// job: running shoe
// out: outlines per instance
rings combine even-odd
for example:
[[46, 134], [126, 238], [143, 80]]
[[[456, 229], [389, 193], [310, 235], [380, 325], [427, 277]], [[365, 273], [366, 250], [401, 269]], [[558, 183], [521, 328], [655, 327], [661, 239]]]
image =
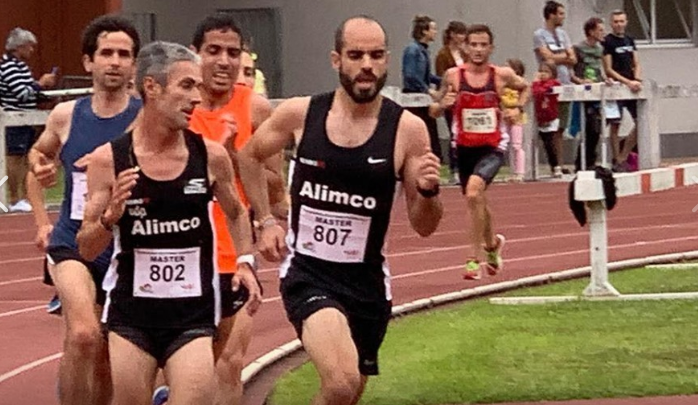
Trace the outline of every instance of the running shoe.
[[471, 259], [466, 262], [463, 275], [463, 279], [468, 280], [479, 280], [481, 277], [480, 264], [477, 260]]
[[497, 246], [491, 250], [485, 249], [487, 260], [485, 266], [488, 274], [492, 276], [496, 275], [499, 271], [503, 270], [503, 262], [501, 253], [506, 241], [505, 237], [498, 233], [495, 237], [497, 240]]
[[25, 199], [23, 199], [10, 206], [9, 209], [10, 212], [30, 212], [32, 211], [32, 207], [30, 203]]
[[152, 399], [152, 405], [162, 405], [166, 404], [169, 398], [169, 387], [164, 385], [159, 387], [154, 391]]
[[47, 307], [47, 312], [50, 314], [61, 316], [62, 310], [61, 302], [57, 294], [48, 302]]

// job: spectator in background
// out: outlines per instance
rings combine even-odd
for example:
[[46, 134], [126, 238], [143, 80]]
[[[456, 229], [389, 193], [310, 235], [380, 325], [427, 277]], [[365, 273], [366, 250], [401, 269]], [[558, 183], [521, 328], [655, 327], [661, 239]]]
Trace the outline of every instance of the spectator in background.
[[[604, 38], [605, 30], [603, 20], [597, 17], [591, 17], [583, 26], [586, 39], [574, 47], [577, 62], [574, 67], [571, 78], [574, 84], [592, 84], [606, 81], [606, 76], [603, 69], [603, 48], [601, 44]], [[596, 162], [598, 145], [601, 131], [601, 114], [599, 102], [584, 102], [583, 106], [585, 117], [585, 156], [586, 170], [592, 170]], [[581, 159], [582, 149], [580, 144], [578, 150], [575, 166], [577, 171], [581, 170]]]
[[[438, 53], [435, 62], [435, 70], [437, 76], [442, 77], [447, 70], [457, 66], [467, 61], [467, 55], [465, 51], [466, 25], [459, 21], [451, 21], [447, 27], [443, 34], [443, 46]], [[449, 164], [451, 172], [451, 179], [450, 181], [453, 185], [458, 183], [457, 159], [455, 155], [455, 142], [453, 139], [452, 116], [451, 109], [444, 111], [444, 117], [446, 121], [450, 136], [450, 155]]]
[[[0, 63], [0, 104], [5, 111], [18, 111], [33, 110], [37, 108], [37, 94], [42, 89], [54, 87], [56, 83], [56, 72], [42, 75], [38, 81], [34, 80], [27, 64], [34, 53], [38, 43], [36, 37], [32, 32], [18, 27], [9, 32], [5, 46], [5, 52]], [[15, 212], [30, 212], [32, 208], [26, 197], [26, 191], [25, 180], [28, 170], [27, 154], [35, 139], [35, 130], [32, 126], [6, 127], [6, 141], [7, 165], [10, 211]]]
[[[532, 84], [532, 92], [534, 100], [534, 111], [540, 137], [543, 141], [551, 171], [555, 177], [554, 168], [559, 167], [558, 155], [555, 150], [554, 139], [559, 127], [558, 110], [558, 94], [553, 93], [553, 87], [561, 85], [557, 78], [557, 69], [555, 64], [551, 62], [544, 62], [540, 64], [538, 72]], [[562, 173], [559, 173], [556, 177], [562, 177]]]
[[245, 85], [253, 89], [255, 93], [259, 94], [267, 98], [266, 79], [261, 70], [256, 67], [256, 63], [258, 55], [245, 47], [241, 55], [241, 64], [239, 73], [237, 83]]
[[[621, 82], [634, 92], [639, 92], [642, 88], [641, 69], [634, 39], [626, 34], [627, 16], [623, 10], [616, 10], [611, 13], [611, 20], [612, 32], [607, 35], [603, 43], [604, 47], [604, 67], [607, 74], [610, 78]], [[635, 124], [621, 149], [618, 135], [620, 119], [611, 122], [611, 129], [610, 134], [614, 164], [613, 171], [633, 171], [638, 170], [637, 163], [637, 129]], [[617, 102], [622, 114], [623, 106], [627, 109], [634, 121], [637, 121], [637, 100], [625, 100]]]
[[[519, 110], [515, 112], [504, 113], [504, 126], [511, 139], [509, 151], [509, 165], [512, 172], [511, 182], [523, 182], [525, 173], [525, 152], [523, 148], [523, 140], [524, 134], [523, 127], [527, 122], [527, 118], [523, 111], [521, 96], [521, 91], [512, 88], [506, 87], [502, 90], [501, 99], [501, 105], [502, 111], [511, 110]], [[525, 73], [525, 64], [519, 59], [508, 59], [507, 64], [516, 74], [517, 76], [524, 77]]]
[[[414, 41], [407, 45], [403, 52], [402, 67], [403, 93], [421, 93], [428, 94], [435, 98], [438, 92], [430, 87], [430, 83], [439, 86], [441, 82], [441, 78], [431, 73], [430, 66], [429, 44], [434, 41], [438, 33], [436, 22], [431, 17], [424, 15], [418, 15], [413, 18], [412, 36]], [[442, 158], [436, 122], [429, 114], [429, 106], [423, 107], [409, 107], [405, 109], [416, 115], [424, 121], [429, 133], [431, 150], [437, 157]]]
[[[557, 68], [557, 80], [563, 85], [571, 84], [570, 68], [577, 63], [571, 41], [568, 35], [562, 28], [565, 18], [565, 9], [562, 4], [552, 0], [546, 2], [543, 12], [545, 20], [545, 27], [536, 30], [534, 34], [534, 49], [539, 65], [545, 62], [553, 62]], [[553, 139], [554, 149], [556, 156], [554, 160], [561, 162], [562, 154], [562, 136], [568, 124], [570, 113], [570, 102], [559, 102], [558, 109], [559, 126]], [[555, 166], [553, 175], [560, 178], [564, 172], [561, 166]]]
[[443, 46], [437, 54], [435, 62], [435, 71], [437, 76], [442, 77], [449, 68], [455, 67], [467, 61], [467, 55], [465, 49], [465, 41], [467, 28], [465, 24], [459, 21], [451, 21], [447, 27], [443, 34]]

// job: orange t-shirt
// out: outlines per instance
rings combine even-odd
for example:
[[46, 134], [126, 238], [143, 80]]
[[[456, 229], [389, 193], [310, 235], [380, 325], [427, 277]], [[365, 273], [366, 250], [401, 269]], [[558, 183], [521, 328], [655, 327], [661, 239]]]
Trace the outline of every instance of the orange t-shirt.
[[[226, 106], [210, 112], [196, 107], [190, 121], [190, 129], [210, 140], [221, 143], [227, 125], [222, 118], [225, 114], [232, 114], [236, 124], [238, 133], [234, 141], [235, 150], [240, 150], [249, 140], [252, 135], [252, 120], [251, 101], [253, 90], [245, 86], [235, 85], [233, 96]], [[217, 260], [220, 273], [234, 273], [237, 267], [236, 262], [237, 257], [233, 241], [228, 229], [225, 215], [218, 202], [214, 202], [213, 211], [214, 230], [216, 234]], [[247, 208], [249, 204], [239, 177], [236, 175], [235, 181], [237, 190], [243, 205]]]

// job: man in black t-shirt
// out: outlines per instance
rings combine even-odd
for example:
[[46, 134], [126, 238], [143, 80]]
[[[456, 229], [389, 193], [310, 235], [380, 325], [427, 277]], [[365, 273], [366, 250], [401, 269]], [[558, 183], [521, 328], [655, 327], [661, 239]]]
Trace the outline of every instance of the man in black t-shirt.
[[[627, 15], [623, 10], [616, 10], [611, 13], [611, 24], [613, 32], [607, 35], [604, 42], [604, 69], [609, 77], [622, 83], [634, 92], [639, 92], [642, 88], [641, 69], [634, 39], [626, 35]], [[611, 121], [611, 141], [614, 164], [614, 170], [626, 168], [629, 154], [636, 150], [637, 140], [637, 129], [635, 125], [621, 147], [618, 135], [620, 119]], [[618, 105], [622, 112], [624, 106], [636, 122], [637, 117], [637, 100], [618, 101]]]

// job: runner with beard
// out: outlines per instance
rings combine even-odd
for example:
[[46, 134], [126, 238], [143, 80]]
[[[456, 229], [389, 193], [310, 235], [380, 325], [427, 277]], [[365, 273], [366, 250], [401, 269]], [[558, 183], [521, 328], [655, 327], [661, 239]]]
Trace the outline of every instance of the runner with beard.
[[[430, 150], [428, 133], [423, 121], [379, 94], [387, 79], [388, 54], [386, 33], [374, 18], [359, 16], [350, 18], [341, 24], [335, 33], [335, 48], [331, 55], [333, 68], [338, 71], [341, 85], [333, 92], [307, 97], [292, 98], [281, 104], [260, 127], [240, 154], [241, 177], [249, 199], [261, 223], [259, 248], [268, 260], [279, 261], [289, 249], [281, 268], [281, 294], [288, 316], [321, 378], [321, 387], [312, 404], [350, 405], [358, 402], [369, 376], [378, 374], [378, 351], [384, 337], [391, 314], [391, 296], [389, 270], [382, 251], [389, 223], [396, 182], [403, 181], [411, 226], [422, 236], [429, 236], [437, 227], [443, 211], [438, 195], [440, 161]], [[265, 159], [279, 152], [292, 140], [298, 146], [291, 174], [291, 211], [288, 249], [284, 240], [285, 233], [271, 214], [262, 170]]]
[[518, 109], [509, 107], [504, 113], [513, 120], [517, 118], [529, 98], [529, 85], [509, 67], [500, 67], [490, 64], [489, 58], [493, 50], [493, 34], [487, 25], [473, 25], [467, 28], [466, 45], [470, 58], [469, 62], [447, 70], [442, 88], [445, 96], [438, 102], [431, 105], [433, 116], [440, 116], [446, 109], [452, 109], [457, 147], [457, 156], [462, 193], [466, 196], [472, 220], [470, 235], [471, 243], [467, 249], [467, 259], [464, 274], [464, 279], [480, 279], [482, 257], [487, 256], [484, 266], [489, 275], [495, 275], [504, 268], [501, 254], [505, 241], [504, 235], [493, 233], [492, 217], [486, 197], [487, 186], [492, 182], [504, 161], [504, 155], [508, 147], [509, 135], [503, 131], [500, 97], [506, 87], [521, 92]]

